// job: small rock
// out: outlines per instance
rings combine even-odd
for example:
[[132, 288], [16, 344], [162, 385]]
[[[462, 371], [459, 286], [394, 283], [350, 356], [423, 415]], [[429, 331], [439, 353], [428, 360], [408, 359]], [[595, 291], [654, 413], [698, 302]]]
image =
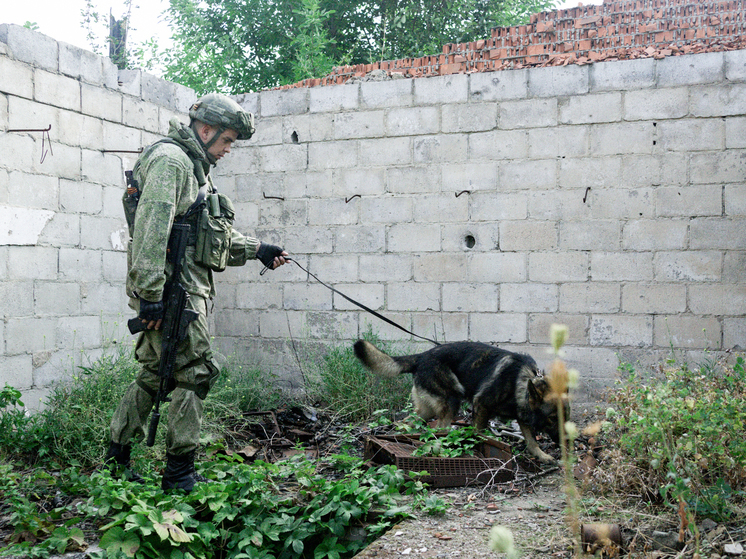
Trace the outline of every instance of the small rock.
[[732, 544], [726, 544], [724, 547], [724, 552], [726, 555], [739, 556], [743, 555], [743, 546], [739, 543], [734, 543]]

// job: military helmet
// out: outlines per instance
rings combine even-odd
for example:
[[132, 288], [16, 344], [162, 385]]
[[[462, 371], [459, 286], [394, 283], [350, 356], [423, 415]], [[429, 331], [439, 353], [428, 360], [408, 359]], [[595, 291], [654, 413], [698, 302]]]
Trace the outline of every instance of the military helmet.
[[216, 93], [210, 93], [198, 99], [189, 111], [189, 118], [226, 129], [231, 129], [237, 131], [239, 140], [249, 139], [255, 131], [254, 118], [250, 112], [246, 111], [235, 101], [224, 95]]

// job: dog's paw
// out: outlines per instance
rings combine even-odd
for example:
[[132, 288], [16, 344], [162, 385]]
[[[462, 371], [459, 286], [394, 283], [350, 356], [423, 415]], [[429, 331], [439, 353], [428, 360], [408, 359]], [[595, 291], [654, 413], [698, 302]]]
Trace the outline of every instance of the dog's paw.
[[559, 463], [555, 458], [537, 448], [536, 458], [541, 462], [548, 465], [555, 465]]

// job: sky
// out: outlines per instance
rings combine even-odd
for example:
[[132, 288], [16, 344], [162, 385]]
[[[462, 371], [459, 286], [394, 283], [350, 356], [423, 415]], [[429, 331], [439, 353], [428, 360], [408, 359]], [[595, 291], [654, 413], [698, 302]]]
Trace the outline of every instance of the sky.
[[[88, 2], [84, 0], [0, 0], [0, 23], [11, 23], [23, 25], [28, 21], [36, 24], [37, 31], [60, 41], [68, 43], [87, 50], [93, 50], [87, 38], [87, 32], [83, 27], [81, 14]], [[150, 38], [155, 38], [160, 46], [167, 45], [170, 32], [161, 15], [168, 5], [168, 0], [141, 0], [133, 3], [128, 41], [130, 45], [141, 43]], [[96, 10], [104, 16], [103, 20], [108, 26], [108, 16], [110, 9], [115, 18], [121, 19], [126, 10], [125, 0], [89, 0]], [[568, 8], [577, 6], [580, 0], [564, 0], [559, 8]], [[583, 5], [600, 4], [602, 0], [584, 0]], [[105, 36], [107, 27], [98, 27], [100, 37]]]

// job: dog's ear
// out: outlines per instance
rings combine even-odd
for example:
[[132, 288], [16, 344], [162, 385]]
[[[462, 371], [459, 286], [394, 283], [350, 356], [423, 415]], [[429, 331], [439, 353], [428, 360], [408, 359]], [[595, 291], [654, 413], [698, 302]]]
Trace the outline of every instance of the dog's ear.
[[529, 407], [534, 410], [538, 409], [542, 404], [548, 389], [548, 383], [543, 379], [539, 379], [535, 380], [528, 380], [527, 386]]

